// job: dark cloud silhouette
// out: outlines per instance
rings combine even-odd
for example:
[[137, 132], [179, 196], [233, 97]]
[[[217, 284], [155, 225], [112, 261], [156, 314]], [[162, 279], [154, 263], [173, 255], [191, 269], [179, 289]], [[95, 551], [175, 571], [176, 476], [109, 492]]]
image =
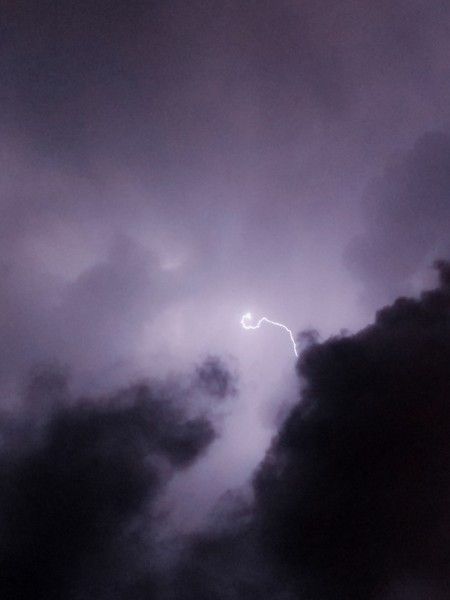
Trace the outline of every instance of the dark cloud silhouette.
[[[122, 390], [109, 397], [72, 399], [64, 375], [53, 371], [42, 371], [34, 376], [27, 389], [27, 406], [35, 409], [34, 415], [11, 416], [2, 423], [0, 515], [1, 529], [0, 554], [0, 595], [6, 598], [53, 598], [57, 599], [153, 597], [160, 578], [158, 572], [158, 552], [154, 542], [163, 524], [154, 519], [155, 503], [162, 489], [177, 470], [187, 467], [203, 453], [215, 437], [213, 426], [204, 418], [191, 418], [186, 407], [179, 406], [195, 394], [194, 384], [181, 395], [181, 387], [157, 383], [136, 385]], [[221, 391], [225, 380], [231, 381], [219, 364], [211, 359], [206, 364], [209, 383], [216, 376]]]
[[257, 518], [261, 531], [261, 540], [270, 557], [278, 564], [300, 597], [323, 600], [334, 598], [404, 598], [409, 588], [409, 597], [441, 599], [450, 593], [447, 559], [450, 543], [449, 515], [450, 481], [448, 467], [450, 459], [450, 380], [448, 367], [450, 359], [450, 309], [449, 264], [440, 263], [441, 285], [437, 290], [424, 293], [420, 299], [399, 298], [392, 306], [380, 311], [373, 325], [353, 336], [333, 339], [306, 349], [298, 364], [298, 371], [304, 383], [301, 401], [286, 420], [256, 479]]
[[450, 546], [449, 510], [450, 484], [448, 469], [450, 458], [450, 379], [448, 369], [450, 357], [450, 264], [439, 262], [440, 286], [416, 299], [401, 298], [378, 313], [375, 323], [355, 335], [345, 334], [322, 343], [312, 339], [297, 364], [302, 385], [301, 398], [288, 415], [253, 480], [254, 497], [246, 491], [224, 494], [205, 529], [185, 538], [181, 550], [165, 581], [163, 598], [190, 600], [194, 598], [222, 600], [249, 598], [257, 600], [307, 598], [314, 600], [354, 599], [393, 600], [444, 600], [450, 592], [447, 557]]
[[171, 574], [171, 582], [168, 595], [172, 600], [190, 600], [195, 598], [215, 600], [237, 600], [243, 598], [266, 600], [270, 598], [289, 600], [270, 562], [266, 561], [256, 532], [254, 520], [254, 507], [248, 496], [240, 490], [224, 494], [210, 518], [209, 526], [202, 531], [188, 537]]
[[226, 369], [224, 363], [216, 357], [210, 356], [196, 369], [196, 376], [199, 386], [207, 392], [211, 396], [223, 399], [237, 394], [236, 381], [236, 376]]

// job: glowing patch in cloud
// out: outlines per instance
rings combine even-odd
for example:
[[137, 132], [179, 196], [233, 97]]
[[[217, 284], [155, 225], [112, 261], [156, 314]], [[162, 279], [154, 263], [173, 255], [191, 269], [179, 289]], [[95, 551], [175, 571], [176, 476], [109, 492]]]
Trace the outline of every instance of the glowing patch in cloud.
[[293, 335], [292, 331], [286, 326], [284, 324], [273, 321], [265, 317], [263, 317], [258, 321], [256, 325], [252, 325], [248, 322], [253, 318], [250, 311], [242, 316], [240, 323], [244, 329], [249, 330], [254, 330], [259, 329], [260, 325], [264, 322], [280, 327], [286, 331], [289, 335], [293, 346], [294, 352], [297, 358], [299, 356], [297, 350], [295, 341]]

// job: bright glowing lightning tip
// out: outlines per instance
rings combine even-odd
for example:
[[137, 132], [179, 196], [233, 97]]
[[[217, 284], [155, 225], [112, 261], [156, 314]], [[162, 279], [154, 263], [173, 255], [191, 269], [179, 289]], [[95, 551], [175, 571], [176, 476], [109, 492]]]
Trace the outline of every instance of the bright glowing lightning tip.
[[293, 346], [294, 352], [298, 359], [298, 354], [294, 337], [292, 331], [288, 327], [281, 323], [273, 321], [265, 317], [263, 317], [258, 321], [256, 325], [251, 325], [250, 323], [252, 320], [252, 316], [250, 312], [246, 312], [241, 318], [240, 323], [244, 329], [249, 330], [254, 330], [259, 329], [261, 324], [264, 322], [266, 322], [275, 326], [280, 327], [286, 331], [289, 335]]

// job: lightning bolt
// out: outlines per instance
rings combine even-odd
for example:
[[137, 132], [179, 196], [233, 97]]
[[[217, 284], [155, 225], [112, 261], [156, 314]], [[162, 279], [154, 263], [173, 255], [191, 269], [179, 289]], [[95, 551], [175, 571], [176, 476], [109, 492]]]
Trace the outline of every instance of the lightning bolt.
[[253, 318], [250, 311], [242, 316], [240, 323], [244, 329], [249, 330], [254, 330], [259, 329], [262, 323], [265, 322], [281, 328], [285, 330], [289, 335], [293, 346], [294, 352], [298, 359], [298, 354], [295, 342], [292, 331], [288, 327], [281, 323], [273, 321], [265, 317], [263, 317], [258, 321], [256, 325], [252, 325], [248, 322], [253, 320]]

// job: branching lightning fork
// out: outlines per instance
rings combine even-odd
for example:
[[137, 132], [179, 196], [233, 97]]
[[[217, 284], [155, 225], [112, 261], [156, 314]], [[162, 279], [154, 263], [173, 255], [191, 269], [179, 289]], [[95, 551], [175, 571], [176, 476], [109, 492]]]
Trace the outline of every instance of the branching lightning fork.
[[263, 317], [258, 321], [256, 325], [252, 325], [248, 322], [252, 321], [252, 315], [248, 312], [242, 316], [240, 323], [244, 329], [249, 330], [254, 330], [259, 329], [262, 323], [265, 322], [280, 327], [286, 331], [289, 335], [293, 346], [294, 352], [297, 358], [299, 356], [297, 350], [295, 340], [292, 331], [286, 326], [284, 324], [273, 321], [265, 317]]

